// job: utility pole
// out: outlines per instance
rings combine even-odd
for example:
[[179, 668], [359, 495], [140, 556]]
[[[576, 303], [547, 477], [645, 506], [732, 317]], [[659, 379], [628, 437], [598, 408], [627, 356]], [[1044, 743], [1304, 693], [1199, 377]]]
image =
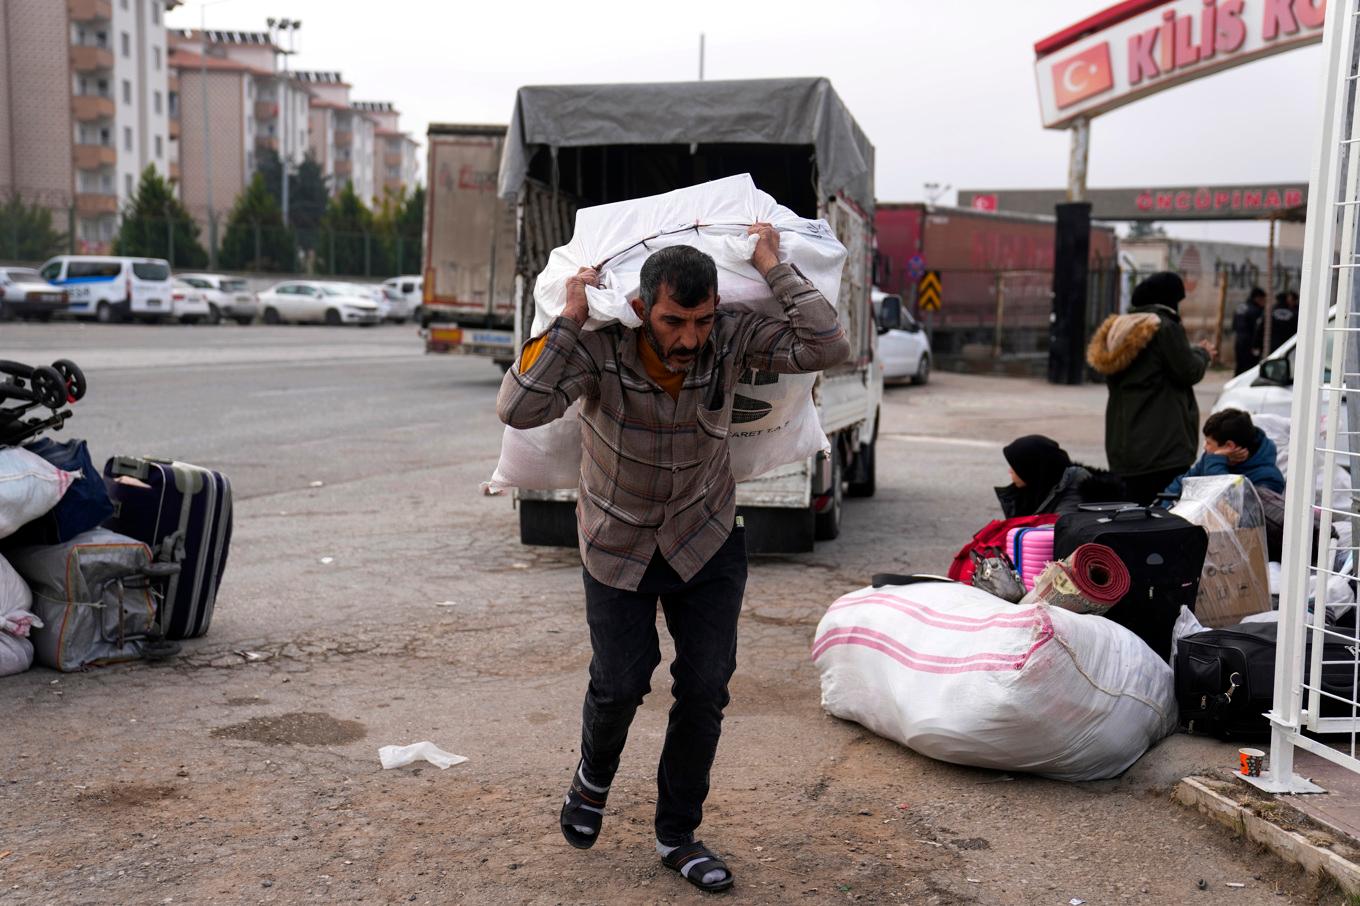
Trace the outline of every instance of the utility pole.
[[705, 76], [705, 34], [701, 33], [699, 37], [699, 60], [698, 77], [700, 81], [703, 81]]
[[216, 269], [217, 242], [212, 180], [211, 135], [208, 96], [207, 70], [208, 38], [206, 30], [206, 9], [210, 6], [218, 5], [229, 0], [203, 0], [200, 9], [201, 66], [200, 70], [201, 90], [201, 101], [203, 112], [203, 138], [204, 180], [209, 232], [208, 239], [209, 269]]

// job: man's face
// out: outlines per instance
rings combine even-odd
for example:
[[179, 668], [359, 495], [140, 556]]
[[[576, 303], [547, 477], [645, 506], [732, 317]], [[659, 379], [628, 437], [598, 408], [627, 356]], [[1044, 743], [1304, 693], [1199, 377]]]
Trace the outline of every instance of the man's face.
[[634, 308], [642, 319], [644, 335], [669, 372], [684, 373], [689, 369], [701, 348], [707, 343], [713, 327], [718, 297], [715, 292], [696, 307], [688, 308], [680, 305], [671, 298], [668, 286], [662, 283], [649, 315], [640, 299], [633, 300]]

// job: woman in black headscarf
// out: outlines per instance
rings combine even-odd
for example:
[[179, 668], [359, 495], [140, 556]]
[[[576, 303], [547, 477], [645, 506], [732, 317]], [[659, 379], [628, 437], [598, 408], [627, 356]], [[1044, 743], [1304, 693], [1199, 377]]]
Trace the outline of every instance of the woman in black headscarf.
[[1010, 470], [1012, 484], [995, 489], [1004, 517], [1009, 518], [1046, 513], [1067, 514], [1076, 512], [1082, 503], [1121, 501], [1125, 496], [1122, 482], [1111, 473], [1074, 462], [1055, 440], [1041, 435], [1028, 435], [1017, 439], [1002, 449]]

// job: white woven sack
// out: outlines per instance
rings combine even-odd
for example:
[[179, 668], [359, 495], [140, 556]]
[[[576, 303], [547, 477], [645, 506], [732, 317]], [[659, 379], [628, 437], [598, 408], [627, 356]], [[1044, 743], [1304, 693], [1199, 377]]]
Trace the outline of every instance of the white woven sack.
[[[749, 175], [743, 174], [651, 197], [579, 209], [572, 241], [554, 251], [535, 285], [536, 312], [530, 335], [538, 337], [566, 306], [566, 281], [582, 267], [598, 267], [602, 286], [586, 288], [590, 315], [584, 329], [593, 330], [617, 322], [634, 329], [642, 324], [629, 303], [638, 294], [641, 267], [650, 253], [668, 245], [689, 244], [713, 256], [718, 270], [718, 290], [722, 308], [757, 312], [783, 320], [783, 310], [750, 260], [757, 239], [745, 232], [753, 222], [770, 222], [780, 233], [780, 259], [794, 265], [836, 307], [847, 253], [825, 221], [801, 218], [755, 187]], [[779, 466], [807, 458], [829, 447], [811, 396], [815, 375], [780, 375], [775, 382], [738, 384], [737, 394], [752, 401], [751, 411], [769, 406], [763, 415], [733, 425], [729, 443], [734, 477], [739, 481], [755, 477]], [[493, 493], [512, 486], [541, 490], [577, 487], [580, 468], [569, 471], [567, 464], [580, 465], [580, 424], [564, 420], [526, 432], [506, 428], [497, 470], [486, 488]]]
[[29, 522], [51, 512], [79, 474], [62, 471], [31, 451], [18, 447], [0, 448], [0, 538], [7, 537]]
[[926, 756], [949, 762], [1008, 771], [1023, 771], [1072, 782], [1116, 777], [1176, 727], [1177, 715], [1171, 668], [1129, 630], [1099, 616], [1078, 614], [1045, 605], [1016, 606], [961, 583], [931, 583], [856, 591], [833, 603], [817, 628], [812, 654], [821, 675], [823, 707], [833, 715], [857, 722]]

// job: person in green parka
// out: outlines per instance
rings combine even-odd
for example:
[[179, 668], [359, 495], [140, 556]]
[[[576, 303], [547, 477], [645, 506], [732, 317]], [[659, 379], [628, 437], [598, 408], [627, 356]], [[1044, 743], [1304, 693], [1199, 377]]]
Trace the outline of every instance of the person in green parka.
[[1151, 504], [1162, 489], [1193, 465], [1199, 452], [1199, 412], [1194, 390], [1215, 355], [1211, 343], [1190, 344], [1180, 320], [1179, 305], [1185, 297], [1184, 283], [1177, 274], [1162, 271], [1145, 279], [1134, 288], [1129, 313], [1109, 316], [1099, 327], [1087, 347], [1087, 364], [1106, 377], [1108, 390], [1105, 431], [1105, 444], [1109, 468], [1123, 478], [1131, 501], [1143, 505]]

